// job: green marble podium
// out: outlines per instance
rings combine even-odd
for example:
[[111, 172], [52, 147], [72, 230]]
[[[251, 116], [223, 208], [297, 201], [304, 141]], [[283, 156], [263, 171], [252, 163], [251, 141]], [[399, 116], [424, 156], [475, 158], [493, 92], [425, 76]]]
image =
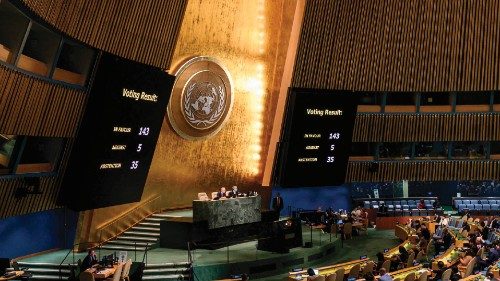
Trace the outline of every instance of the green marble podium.
[[232, 198], [220, 200], [205, 201], [195, 200], [193, 202], [193, 222], [207, 221], [209, 229], [224, 227], [248, 223], [261, 222], [261, 214], [260, 210], [261, 204], [261, 199], [260, 194], [256, 196]]

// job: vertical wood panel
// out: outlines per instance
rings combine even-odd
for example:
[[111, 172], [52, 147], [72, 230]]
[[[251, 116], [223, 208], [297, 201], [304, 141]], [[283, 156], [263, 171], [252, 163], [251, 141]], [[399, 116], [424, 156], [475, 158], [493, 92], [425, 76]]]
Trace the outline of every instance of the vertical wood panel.
[[[500, 19], [500, 2], [493, 0], [478, 1], [468, 0], [412, 0], [406, 1], [372, 0], [366, 1], [340, 0], [336, 1], [308, 1], [291, 86], [378, 92], [390, 91], [397, 92], [435, 92], [466, 91], [472, 92], [500, 90]], [[500, 117], [498, 113], [465, 112], [454, 114], [399, 114], [389, 113], [357, 114], [353, 136], [353, 142], [409, 142], [432, 141], [500, 141]], [[473, 179], [498, 179], [498, 161], [457, 161], [445, 161], [384, 163], [377, 174], [369, 173], [363, 163], [349, 162], [348, 177], [350, 181], [372, 181], [406, 179], [422, 180]]]
[[[62, 137], [70, 140], [76, 136], [77, 127], [82, 116], [84, 106], [87, 95], [83, 90], [79, 90], [55, 84], [28, 76], [0, 65], [0, 133], [18, 135], [54, 137]], [[18, 188], [25, 186], [24, 178], [0, 178], [0, 196], [4, 204], [0, 204], [0, 218], [56, 208], [57, 195], [59, 190], [61, 175], [65, 168], [71, 142], [69, 141], [59, 166], [59, 175], [42, 177], [40, 184], [42, 194], [36, 195], [31, 195], [21, 198], [15, 198], [15, 193]]]
[[377, 1], [342, 1], [308, 1], [307, 4], [292, 85], [298, 87], [337, 88], [356, 90], [379, 91], [478, 91], [498, 89], [498, 60], [500, 23], [498, 17], [500, 6], [497, 0], [480, 1], [462, 0], [457, 1], [447, 0]]
[[[3, 66], [0, 66], [0, 107], [0, 132], [7, 134], [30, 135], [60, 137], [74, 137], [78, 123], [81, 110], [76, 110], [76, 105], [81, 105], [86, 98], [85, 94], [82, 90], [78, 90], [47, 82], [36, 79], [7, 68]], [[67, 102], [60, 102], [65, 99]]]
[[24, 4], [31, 10], [56, 28], [70, 36], [95, 47], [129, 59], [163, 68], [169, 68], [187, 3], [187, 0], [143, 0], [139, 1], [131, 0], [77, 0], [73, 1], [53, 0], [23, 0]]

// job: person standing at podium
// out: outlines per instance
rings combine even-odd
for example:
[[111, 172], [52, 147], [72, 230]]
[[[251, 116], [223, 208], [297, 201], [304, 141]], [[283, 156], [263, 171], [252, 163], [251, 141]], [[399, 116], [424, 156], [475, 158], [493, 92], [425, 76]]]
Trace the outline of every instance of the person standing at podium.
[[273, 199], [272, 202], [272, 207], [274, 211], [278, 213], [279, 216], [280, 214], [280, 213], [284, 206], [283, 199], [280, 195], [279, 191]]

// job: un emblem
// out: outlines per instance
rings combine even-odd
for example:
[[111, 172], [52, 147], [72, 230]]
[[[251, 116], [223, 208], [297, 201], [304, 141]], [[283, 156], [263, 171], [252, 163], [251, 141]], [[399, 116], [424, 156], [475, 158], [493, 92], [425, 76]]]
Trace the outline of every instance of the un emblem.
[[225, 68], [213, 58], [205, 57], [194, 57], [184, 62], [177, 68], [173, 72], [176, 78], [169, 103], [167, 109], [168, 118], [174, 130], [182, 137], [188, 139], [200, 139], [207, 138], [216, 134], [222, 127], [227, 120], [231, 111], [233, 102], [231, 79]]

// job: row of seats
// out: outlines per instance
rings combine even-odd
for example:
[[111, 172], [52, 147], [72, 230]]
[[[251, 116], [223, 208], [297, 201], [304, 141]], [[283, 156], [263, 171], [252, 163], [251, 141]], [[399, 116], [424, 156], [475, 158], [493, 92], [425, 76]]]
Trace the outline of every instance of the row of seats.
[[496, 204], [458, 204], [457, 208], [459, 212], [467, 211], [481, 211], [485, 210], [486, 211], [491, 211], [489, 210], [495, 211], [500, 210], [500, 205], [495, 203]]
[[496, 197], [497, 198], [483, 198], [479, 197], [473, 198], [462, 198], [458, 197], [453, 199], [453, 205], [456, 210], [461, 214], [468, 212], [479, 214], [494, 214], [500, 212], [500, 198]]
[[[417, 209], [417, 206], [420, 200], [421, 199], [411, 199], [407, 200], [375, 200], [369, 201], [367, 200], [363, 202], [364, 208], [370, 209], [370, 208], [374, 209], [378, 209], [381, 204], [385, 203], [385, 206], [387, 206], [389, 210], [408, 210]], [[433, 207], [433, 203], [436, 201], [433, 199], [425, 199], [424, 202], [427, 209], [432, 209]]]
[[383, 215], [390, 216], [433, 216], [436, 214], [441, 215], [443, 214], [443, 210], [439, 209], [439, 210], [428, 209], [430, 210], [424, 209], [412, 209], [410, 210], [390, 210], [389, 209], [387, 213], [378, 213], [378, 216], [385, 216]]
[[500, 199], [490, 199], [485, 198], [481, 199], [455, 199], [454, 202], [454, 207], [458, 209], [459, 205], [485, 205], [500, 204]]

